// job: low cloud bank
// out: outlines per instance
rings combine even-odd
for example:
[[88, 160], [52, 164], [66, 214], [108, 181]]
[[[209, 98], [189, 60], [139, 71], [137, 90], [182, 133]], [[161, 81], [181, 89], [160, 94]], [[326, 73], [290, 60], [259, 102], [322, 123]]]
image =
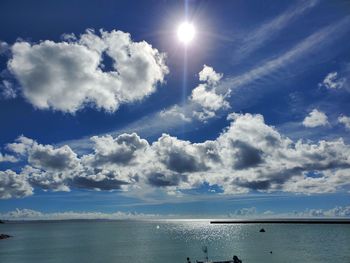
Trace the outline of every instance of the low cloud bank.
[[[166, 215], [154, 214], [149, 214], [133, 212], [122, 212], [120, 211], [108, 213], [98, 212], [78, 212], [74, 211], [56, 212], [44, 212], [28, 209], [14, 209], [16, 210], [0, 213], [0, 219], [5, 220], [75, 220], [79, 219], [98, 220], [132, 220], [167, 219], [198, 218], [196, 215], [189, 216], [187, 215], [180, 215], [170, 214]], [[238, 209], [233, 212], [225, 216], [221, 215], [216, 216], [219, 218], [230, 218], [234, 219], [245, 218], [350, 218], [350, 206], [338, 206], [330, 209], [307, 209], [303, 211], [293, 211], [285, 213], [278, 213], [268, 210], [260, 212], [254, 207], [244, 208]]]
[[77, 212], [73, 211], [59, 212], [46, 213], [34, 210], [28, 209], [18, 209], [4, 213], [0, 213], [0, 218], [4, 220], [63, 220], [86, 219], [91, 219], [120, 220], [131, 219], [129, 220], [146, 219], [155, 219], [161, 217], [156, 214], [147, 214], [131, 212], [122, 212], [120, 211], [112, 213], [90, 212]]
[[287, 192], [308, 194], [337, 192], [349, 190], [350, 174], [350, 147], [341, 138], [336, 140], [312, 142], [299, 140], [293, 141], [279, 133], [275, 128], [266, 124], [262, 115], [242, 114], [229, 114], [230, 125], [214, 140], [209, 140], [199, 143], [182, 140], [165, 133], [155, 141], [151, 143], [134, 133], [129, 134], [97, 136], [91, 138], [94, 145], [89, 154], [78, 155], [67, 145], [59, 147], [41, 144], [34, 140], [23, 136], [18, 137], [15, 142], [6, 145], [5, 149], [19, 161], [19, 171], [6, 170], [1, 172], [0, 189], [0, 198], [13, 198], [31, 195], [34, 189], [40, 189], [54, 191], [69, 191], [73, 188], [100, 190], [116, 190], [135, 193], [157, 189], [170, 193], [184, 193], [189, 189], [196, 189], [207, 185], [216, 187], [220, 194], [239, 194], [251, 192]]

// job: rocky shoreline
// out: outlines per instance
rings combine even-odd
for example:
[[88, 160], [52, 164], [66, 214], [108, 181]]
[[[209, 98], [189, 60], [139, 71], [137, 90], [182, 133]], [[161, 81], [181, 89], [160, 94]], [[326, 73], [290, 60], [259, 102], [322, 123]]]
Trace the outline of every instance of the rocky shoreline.
[[5, 239], [12, 237], [12, 236], [5, 234], [0, 234], [0, 240]]

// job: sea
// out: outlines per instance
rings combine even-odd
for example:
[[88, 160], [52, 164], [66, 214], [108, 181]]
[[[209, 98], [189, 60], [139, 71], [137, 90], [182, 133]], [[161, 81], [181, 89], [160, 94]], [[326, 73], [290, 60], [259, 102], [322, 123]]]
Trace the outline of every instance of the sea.
[[[185, 220], [129, 221], [67, 221], [7, 223], [0, 225], [0, 233], [11, 234], [12, 238], [0, 240], [0, 262], [13, 263], [25, 262], [30, 263], [44, 262], [49, 263], [88, 262], [109, 263], [186, 263], [188, 256], [192, 263], [204, 259], [206, 246], [210, 260], [230, 260], [235, 254], [245, 263], [286, 263], [305, 262], [350, 263], [350, 225], [266, 224], [247, 224], [213, 225], [207, 220]], [[261, 228], [265, 229], [264, 233], [259, 232]]]

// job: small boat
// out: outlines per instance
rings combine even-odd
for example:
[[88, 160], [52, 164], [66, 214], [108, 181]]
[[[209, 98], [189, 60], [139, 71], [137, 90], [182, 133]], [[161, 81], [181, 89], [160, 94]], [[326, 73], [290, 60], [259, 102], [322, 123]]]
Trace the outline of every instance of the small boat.
[[[207, 246], [203, 246], [202, 249], [205, 255], [205, 260], [203, 261], [196, 260], [196, 263], [242, 263], [242, 259], [241, 261], [235, 254], [232, 259], [233, 260], [216, 261], [209, 260], [208, 255], [208, 250]], [[191, 263], [191, 261], [189, 257], [187, 259], [187, 263]]]

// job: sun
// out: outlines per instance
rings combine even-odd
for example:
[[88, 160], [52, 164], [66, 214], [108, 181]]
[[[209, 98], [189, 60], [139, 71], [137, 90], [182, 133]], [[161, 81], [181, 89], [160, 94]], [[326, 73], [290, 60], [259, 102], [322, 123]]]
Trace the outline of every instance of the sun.
[[177, 31], [177, 34], [179, 41], [186, 45], [188, 45], [194, 39], [195, 35], [195, 30], [194, 25], [188, 22], [184, 22], [180, 24]]

